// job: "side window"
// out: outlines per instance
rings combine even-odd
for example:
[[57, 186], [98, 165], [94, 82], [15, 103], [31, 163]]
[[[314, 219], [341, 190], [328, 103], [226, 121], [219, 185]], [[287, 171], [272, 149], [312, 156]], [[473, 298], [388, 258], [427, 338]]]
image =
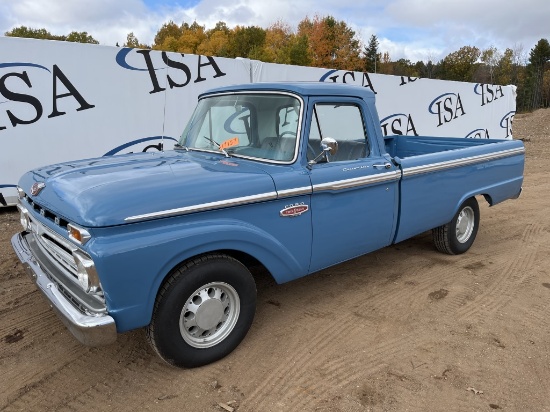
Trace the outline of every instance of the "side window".
[[351, 104], [333, 104], [324, 103], [315, 105], [310, 130], [308, 152], [308, 160], [311, 160], [321, 152], [321, 140], [329, 136], [338, 142], [338, 151], [329, 157], [329, 161], [335, 161], [354, 160], [365, 157], [369, 154], [369, 152], [363, 120], [359, 107]]

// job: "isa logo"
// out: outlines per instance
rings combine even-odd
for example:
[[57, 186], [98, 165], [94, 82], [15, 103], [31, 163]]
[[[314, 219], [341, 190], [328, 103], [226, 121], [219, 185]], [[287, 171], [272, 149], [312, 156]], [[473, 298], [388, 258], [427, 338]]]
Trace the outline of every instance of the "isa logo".
[[65, 115], [68, 110], [77, 112], [94, 108], [96, 106], [89, 103], [76, 86], [56, 63], [50, 68], [38, 64], [26, 62], [0, 62], [0, 101], [9, 121], [0, 123], [0, 131], [10, 127], [14, 128], [20, 125], [32, 124], [38, 121], [47, 113], [47, 119]]
[[[191, 83], [189, 82], [197, 83], [205, 81], [210, 77], [213, 79], [225, 76], [227, 74], [222, 71], [214, 58], [209, 56], [190, 56], [186, 58], [184, 54], [180, 54], [181, 59], [175, 60], [170, 57], [166, 52], [155, 52], [151, 53], [151, 50], [147, 50], [128, 48], [122, 48], [117, 54], [115, 59], [117, 64], [121, 67], [127, 70], [148, 72], [151, 81], [152, 89], [149, 93], [152, 94], [164, 91], [167, 88], [160, 85], [167, 82], [170, 89], [184, 87]], [[166, 79], [159, 79], [159, 75], [157, 71], [166, 67], [174, 69], [173, 76], [166, 74]], [[158, 59], [159, 54], [163, 63], [154, 60]]]
[[432, 114], [437, 115], [438, 121], [437, 127], [441, 126], [444, 124], [449, 123], [458, 118], [466, 114], [459, 93], [444, 93], [433, 100], [429, 106], [429, 112]]
[[512, 126], [515, 113], [515, 111], [510, 111], [504, 116], [503, 117], [500, 122], [500, 127], [506, 130], [506, 138], [512, 138]]
[[491, 103], [495, 101], [499, 98], [504, 97], [503, 89], [502, 86], [497, 86], [485, 84], [476, 84], [474, 87], [474, 93], [481, 97], [481, 107]]
[[368, 73], [366, 72], [361, 73], [357, 72], [348, 71], [341, 73], [337, 70], [330, 70], [322, 76], [319, 80], [319, 82], [331, 82], [337, 83], [352, 84], [364, 87], [368, 87], [374, 94], [378, 94], [377, 93], [371, 80]]
[[393, 135], [411, 135], [418, 136], [413, 120], [412, 116], [409, 114], [398, 113], [400, 114], [393, 114], [384, 118], [380, 122], [382, 130], [384, 136]]
[[466, 135], [465, 138], [484, 139], [490, 139], [489, 130], [487, 129], [475, 129]]

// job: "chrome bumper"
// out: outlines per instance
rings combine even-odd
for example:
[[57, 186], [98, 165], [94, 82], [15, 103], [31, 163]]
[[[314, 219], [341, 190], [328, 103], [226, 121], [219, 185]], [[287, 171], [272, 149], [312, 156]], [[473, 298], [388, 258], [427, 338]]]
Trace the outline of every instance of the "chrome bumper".
[[103, 315], [93, 316], [84, 314], [73, 306], [70, 302], [58, 289], [57, 285], [49, 279], [47, 275], [38, 262], [32, 255], [26, 236], [31, 236], [26, 231], [13, 236], [11, 240], [12, 246], [28, 273], [49, 302], [51, 306], [71, 333], [83, 344], [89, 346], [98, 346], [105, 345], [115, 342], [117, 335], [115, 321], [110, 315]]

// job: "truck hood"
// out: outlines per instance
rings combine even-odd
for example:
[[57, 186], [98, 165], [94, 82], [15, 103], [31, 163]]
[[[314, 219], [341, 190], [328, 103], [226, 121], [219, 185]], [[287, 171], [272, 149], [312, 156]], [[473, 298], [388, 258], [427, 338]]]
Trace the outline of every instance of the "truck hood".
[[[268, 199], [276, 193], [272, 178], [264, 171], [241, 159], [225, 158], [215, 154], [170, 151], [162, 153], [141, 153], [69, 162], [41, 168], [28, 172], [21, 178], [19, 185], [33, 201], [66, 220], [85, 227], [100, 227], [118, 225], [148, 218], [167, 216], [181, 212], [198, 211], [218, 206], [223, 207], [247, 202], [250, 197]], [[32, 184], [44, 182], [45, 186], [35, 197], [31, 193]]]

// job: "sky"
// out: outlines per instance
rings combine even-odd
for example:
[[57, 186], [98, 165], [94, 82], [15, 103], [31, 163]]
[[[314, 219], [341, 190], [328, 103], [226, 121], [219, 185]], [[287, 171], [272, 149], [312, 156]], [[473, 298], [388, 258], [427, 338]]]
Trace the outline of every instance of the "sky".
[[358, 38], [366, 45], [373, 34], [379, 38], [379, 52], [388, 52], [392, 61], [404, 58], [413, 61], [438, 61], [463, 46], [475, 46], [482, 50], [495, 46], [501, 53], [507, 48], [522, 51], [523, 58], [527, 60], [529, 52], [542, 37], [550, 40], [550, 0], [320, 0], [280, 0], [272, 1], [250, 0], [5, 0], [0, 0], [0, 34], [22, 25], [36, 29], [43, 28], [56, 35], [66, 35], [73, 31], [87, 32], [102, 44], [112, 46], [125, 43], [127, 34], [133, 32], [141, 43], [152, 44], [155, 34], [164, 23], [172, 21], [178, 24], [196, 22], [210, 29], [219, 21], [224, 21], [231, 29], [237, 25], [267, 27], [280, 20], [295, 30], [304, 17], [329, 16], [344, 22], [355, 31]]

